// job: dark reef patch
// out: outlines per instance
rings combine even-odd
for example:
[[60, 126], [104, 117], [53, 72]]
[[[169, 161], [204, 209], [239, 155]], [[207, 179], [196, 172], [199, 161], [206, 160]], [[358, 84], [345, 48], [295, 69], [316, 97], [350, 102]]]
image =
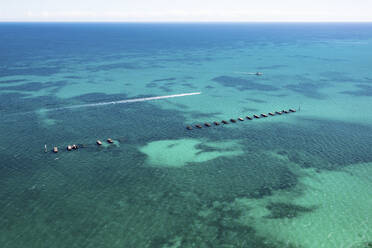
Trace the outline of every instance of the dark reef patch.
[[353, 91], [343, 91], [339, 93], [346, 94], [354, 96], [372, 96], [372, 87], [371, 85], [359, 84], [355, 86], [359, 88], [360, 89]]
[[304, 96], [315, 99], [326, 99], [327, 97], [328, 96], [324, 94], [319, 92], [319, 90], [328, 86], [330, 85], [326, 84], [318, 84], [312, 83], [306, 82], [308, 83], [289, 84], [284, 87], [290, 90], [303, 95]]
[[259, 187], [259, 188], [252, 192], [250, 192], [249, 196], [250, 198], [261, 199], [264, 197], [269, 196], [273, 195], [272, 194], [273, 189], [264, 185], [264, 186]]
[[277, 219], [282, 218], [293, 218], [297, 217], [302, 214], [314, 211], [317, 207], [306, 207], [294, 204], [277, 202], [276, 203], [272, 202], [267, 205], [266, 208], [272, 212], [265, 218]]
[[316, 56], [302, 55], [289, 55], [288, 57], [292, 58], [309, 59], [321, 61], [330, 62], [345, 62], [349, 60], [344, 59], [332, 58], [328, 58]]
[[336, 82], [353, 82], [351, 83], [359, 82], [361, 82], [354, 78], [353, 78], [347, 74], [349, 73], [344, 72], [332, 71], [326, 71], [319, 74], [320, 76], [326, 78], [327, 81]]
[[60, 72], [60, 68], [58, 67], [38, 67], [32, 68], [34, 67], [30, 67], [26, 68], [0, 68], [0, 77], [11, 76], [29, 75], [38, 76], [52, 76], [52, 75]]
[[255, 68], [259, 70], [264, 70], [269, 69], [267, 70], [275, 69], [279, 69], [288, 67], [288, 65], [273, 65], [269, 66], [260, 66]]
[[285, 97], [289, 95], [285, 94], [271, 94], [271, 96], [278, 97]]
[[298, 165], [303, 168], [310, 168], [323, 169], [332, 168], [332, 165], [323, 160], [319, 159], [317, 156], [313, 156], [307, 152], [299, 153], [296, 151], [292, 151], [288, 152], [284, 151], [279, 151], [278, 154], [287, 156], [288, 160]]
[[245, 107], [243, 108], [243, 112], [258, 112], [259, 110], [255, 108], [251, 108]]
[[365, 84], [366, 83], [372, 83], [372, 78], [366, 77], [364, 79]]
[[[290, 150], [297, 150], [296, 146], [291, 146], [290, 142], [297, 143], [297, 147], [301, 147], [302, 153], [311, 155], [306, 158], [302, 158], [297, 155], [291, 157], [293, 161], [300, 159], [299, 165], [303, 164], [304, 167], [308, 166], [321, 169], [336, 170], [348, 165], [358, 163], [366, 163], [372, 161], [372, 153], [368, 150], [372, 145], [372, 127], [365, 125], [338, 121], [304, 118], [297, 118], [307, 126], [312, 128], [307, 130], [292, 130], [291, 133], [286, 133], [287, 141], [283, 143], [282, 149], [286, 148]], [[320, 160], [314, 160], [311, 156], [315, 156]], [[304, 138], [301, 142], [298, 137], [302, 137]], [[295, 136], [298, 140], [295, 141]]]
[[5, 94], [0, 94], [2, 99], [0, 102], [0, 109], [2, 113], [6, 114], [33, 111], [37, 109], [49, 107], [54, 107], [62, 103], [61, 100], [51, 96], [28, 97], [30, 95], [23, 93], [3, 93]]
[[8, 80], [0, 81], [0, 84], [5, 83], [3, 84], [16, 83], [24, 82], [27, 80], [23, 79], [20, 79], [16, 80]]
[[160, 89], [163, 90], [163, 91], [168, 93], [173, 92], [172, 88], [165, 86], [160, 86], [156, 88]]
[[[202, 206], [200, 210], [209, 213], [205, 215], [195, 214], [189, 217], [192, 221], [187, 223], [188, 225], [187, 232], [178, 232], [173, 230], [167, 235], [154, 237], [151, 241], [150, 245], [157, 248], [178, 246], [185, 247], [249, 247], [272, 248], [284, 247], [284, 243], [268, 239], [257, 234], [256, 230], [251, 226], [243, 224], [239, 221], [239, 218], [242, 214], [242, 210], [231, 207], [228, 203], [216, 201], [209, 206]], [[293, 248], [292, 244], [285, 244], [285, 247]]]
[[90, 93], [77, 96], [76, 96], [69, 99], [74, 101], [78, 100], [79, 102], [88, 103], [92, 103], [116, 101], [127, 99], [128, 97], [127, 95], [123, 93], [119, 94], [114, 94], [96, 93]]
[[171, 92], [172, 91], [170, 87], [176, 84], [177, 83], [173, 82], [173, 79], [169, 80], [155, 80], [151, 82], [146, 84], [145, 86], [148, 88], [156, 88], [161, 89], [167, 92]]
[[184, 83], [180, 85], [187, 87], [191, 89], [195, 89], [198, 87], [196, 87], [192, 84], [188, 83]]
[[250, 98], [245, 98], [246, 100], [257, 103], [266, 103], [266, 101], [258, 99]]
[[159, 58], [155, 60], [158, 62], [168, 62], [172, 63], [173, 62], [178, 63], [182, 63], [192, 65], [202, 65], [201, 62], [208, 62], [216, 60], [211, 57], [190, 56], [182, 56], [184, 57], [163, 58]]
[[194, 111], [190, 113], [192, 118], [196, 119], [203, 118], [215, 118], [219, 115], [221, 115], [224, 113], [220, 112], [216, 112], [206, 113], [195, 111]]
[[107, 71], [117, 69], [124, 69], [135, 70], [144, 69], [144, 68], [136, 63], [132, 63], [122, 62], [121, 63], [117, 63], [107, 64], [96, 66], [92, 66], [87, 68], [88, 70], [93, 72], [102, 71]]
[[42, 83], [36, 82], [32, 82], [20, 85], [14, 86], [2, 87], [1, 86], [0, 91], [3, 90], [22, 91], [37, 91], [48, 88], [55, 88], [57, 87], [59, 89], [67, 85], [69, 83], [66, 81], [57, 81], [55, 82], [48, 82]]
[[249, 90], [266, 91], [276, 91], [280, 89], [276, 87], [271, 85], [257, 83], [252, 80], [245, 79], [237, 77], [225, 76], [218, 76], [220, 77], [213, 78], [212, 81], [214, 81], [226, 87], [231, 87], [235, 88], [239, 90], [244, 90], [251, 91]]
[[168, 103], [169, 104], [173, 105], [181, 109], [187, 109], [190, 108], [186, 105], [174, 102], [175, 101], [170, 101], [165, 99], [164, 101]]
[[70, 79], [82, 79], [82, 77], [78, 76], [66, 76], [63, 78]]
[[153, 80], [152, 82], [158, 82], [169, 81], [173, 81], [177, 79], [173, 77], [169, 78], [166, 78]]
[[148, 88], [154, 88], [158, 86], [156, 83], [147, 83], [146, 86]]
[[[257, 159], [264, 154], [256, 153], [249, 157], [240, 155], [232, 157], [220, 157], [201, 163], [193, 162], [178, 171], [169, 171], [169, 180], [176, 182], [181, 181], [183, 183], [178, 185], [181, 191], [188, 191], [192, 189], [193, 193], [199, 196], [200, 200], [205, 204], [210, 205], [213, 201], [234, 202], [236, 198], [261, 198], [272, 194], [273, 190], [289, 190], [297, 185], [298, 180], [296, 175], [290, 172], [286, 164], [273, 158], [269, 158], [265, 162]], [[221, 148], [210, 147], [207, 145], [197, 146], [204, 152], [218, 152]], [[210, 136], [217, 135], [212, 129], [210, 132]], [[243, 151], [250, 153], [248, 149]], [[224, 131], [229, 133], [229, 130]]]

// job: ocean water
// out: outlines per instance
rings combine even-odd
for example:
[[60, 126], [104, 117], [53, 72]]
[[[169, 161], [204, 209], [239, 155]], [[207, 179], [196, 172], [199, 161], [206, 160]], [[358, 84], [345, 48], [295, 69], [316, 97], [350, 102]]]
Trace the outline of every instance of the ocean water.
[[[372, 245], [372, 23], [272, 24], [133, 24], [113, 23], [107, 24], [7, 23], [0, 26], [0, 248], [29, 247], [160, 247], [217, 247], [366, 248]], [[298, 112], [199, 129], [187, 130], [186, 126], [275, 111], [292, 108]], [[202, 94], [156, 100], [102, 105], [98, 103], [189, 93]], [[78, 144], [80, 148], [72, 152], [65, 151], [68, 144]], [[105, 143], [100, 147], [95, 144], [97, 138]], [[54, 146], [59, 146], [59, 154], [51, 151]], [[110, 137], [115, 144], [108, 144], [104, 141]], [[259, 70], [263, 76], [253, 75]]]

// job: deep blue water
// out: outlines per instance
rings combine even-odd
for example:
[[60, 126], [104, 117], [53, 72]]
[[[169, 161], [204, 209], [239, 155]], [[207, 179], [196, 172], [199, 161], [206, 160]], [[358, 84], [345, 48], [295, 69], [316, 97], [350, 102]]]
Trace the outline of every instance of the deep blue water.
[[99, 23], [92, 24], [74, 23], [1, 23], [1, 57], [3, 66], [41, 56], [49, 57], [70, 56], [96, 56], [109, 53], [117, 53], [118, 51], [145, 52], [157, 51], [159, 49], [202, 49], [216, 46], [221, 47], [230, 46], [238, 41], [253, 43], [257, 42], [281, 44], [289, 42], [308, 42], [331, 39], [344, 40], [352, 39], [361, 40], [370, 39], [371, 33], [371, 23], [365, 23], [354, 24], [348, 23], [333, 24], [315, 23], [300, 23], [290, 24], [286, 23], [272, 24], [228, 24], [224, 23], [218, 24], [134, 24], [112, 23], [107, 24]]

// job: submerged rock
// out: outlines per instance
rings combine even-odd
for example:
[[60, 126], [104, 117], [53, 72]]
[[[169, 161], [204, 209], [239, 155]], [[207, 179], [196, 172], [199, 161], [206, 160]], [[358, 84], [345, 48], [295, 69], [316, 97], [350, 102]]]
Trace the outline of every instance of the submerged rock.
[[272, 212], [271, 213], [271, 214], [265, 217], [274, 219], [279, 218], [294, 218], [301, 214], [312, 211], [316, 208], [312, 207], [306, 207], [294, 204], [288, 203], [282, 203], [279, 202], [275, 203], [270, 203], [265, 207]]

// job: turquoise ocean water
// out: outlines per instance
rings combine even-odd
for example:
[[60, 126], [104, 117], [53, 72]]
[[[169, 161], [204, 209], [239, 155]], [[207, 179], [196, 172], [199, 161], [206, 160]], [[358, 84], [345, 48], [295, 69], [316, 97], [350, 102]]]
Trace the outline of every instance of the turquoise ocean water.
[[[318, 248], [322, 247], [351, 248], [372, 247], [372, 24], [326, 24], [98, 24], [37, 24], [9, 23], [0, 25], [0, 248], [27, 247], [264, 247]], [[199, 129], [186, 130], [186, 126], [275, 111], [290, 108], [301, 109], [295, 113]], [[192, 92], [202, 92], [196, 95], [152, 101], [93, 106], [97, 103]], [[76, 151], [66, 152], [68, 144], [78, 144], [81, 148]], [[60, 147], [58, 155], [50, 152], [54, 146]], [[115, 141], [110, 146], [104, 141], [109, 137]], [[105, 144], [99, 148], [95, 143], [98, 138]], [[89, 107], [65, 108], [89, 103]], [[262, 76], [251, 75], [258, 71], [263, 72]]]

